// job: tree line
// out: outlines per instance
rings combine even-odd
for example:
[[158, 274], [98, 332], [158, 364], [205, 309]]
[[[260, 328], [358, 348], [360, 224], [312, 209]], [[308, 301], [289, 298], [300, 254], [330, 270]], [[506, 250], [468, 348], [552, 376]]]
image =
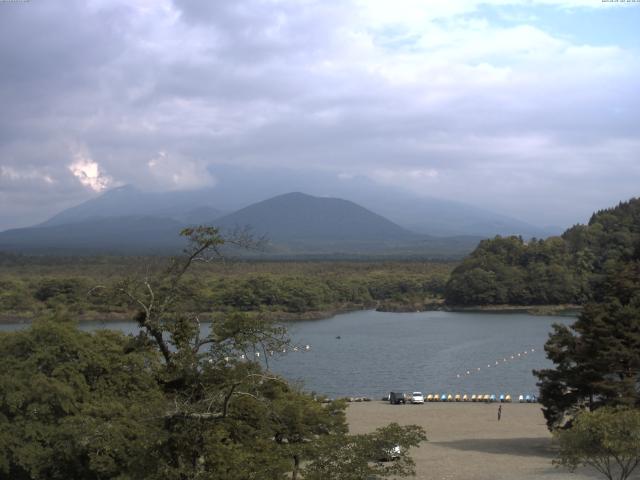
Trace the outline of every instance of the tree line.
[[597, 298], [600, 283], [609, 274], [619, 269], [620, 263], [631, 256], [640, 236], [640, 199], [632, 199], [613, 208], [602, 210], [593, 214], [587, 225], [575, 225], [558, 237], [551, 237], [545, 240], [535, 239], [527, 241], [520, 237], [498, 237], [480, 242], [477, 248], [453, 270], [445, 288], [445, 302], [454, 305], [482, 305], [503, 304], [526, 305], [561, 304], [584, 304]]
[[[359, 308], [370, 307], [378, 302], [423, 302], [426, 298], [441, 297], [452, 265], [445, 263], [383, 263], [343, 264], [316, 262], [302, 264], [260, 263], [248, 263], [242, 262], [223, 269], [197, 265], [183, 278], [183, 284], [189, 287], [189, 308], [197, 312], [215, 312], [235, 310], [257, 312], [282, 312], [294, 314], [347, 307]], [[105, 301], [102, 297], [86, 295], [93, 285], [124, 274], [124, 268], [109, 274], [102, 272], [99, 263], [81, 271], [75, 263], [56, 266], [56, 273], [43, 267], [18, 272], [18, 268], [8, 269], [0, 278], [0, 314], [34, 314], [63, 308], [74, 314], [127, 313], [127, 304], [118, 299]], [[148, 274], [149, 266], [141, 264], [128, 270], [142, 276]]]

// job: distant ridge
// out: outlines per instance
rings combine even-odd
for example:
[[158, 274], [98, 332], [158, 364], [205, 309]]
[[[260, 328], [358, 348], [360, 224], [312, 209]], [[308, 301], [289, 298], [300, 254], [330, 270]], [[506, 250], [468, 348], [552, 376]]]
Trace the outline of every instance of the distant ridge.
[[[412, 232], [353, 202], [337, 198], [316, 197], [298, 192], [281, 195], [250, 205], [235, 212], [216, 219], [208, 219], [217, 212], [210, 207], [193, 208], [187, 211], [182, 208], [180, 220], [164, 216], [136, 214], [115, 216], [124, 203], [140, 196], [135, 189], [123, 188], [110, 192], [106, 199], [102, 197], [61, 213], [42, 225], [0, 232], [0, 250], [28, 253], [86, 254], [97, 253], [138, 254], [176, 254], [184, 245], [184, 240], [179, 235], [180, 230], [190, 224], [210, 224], [229, 231], [238, 227], [249, 227], [256, 237], [267, 236], [266, 251], [258, 255], [283, 257], [305, 255], [348, 255], [365, 256], [369, 255], [439, 257], [460, 256], [472, 251], [480, 237], [460, 236], [448, 238], [432, 237]], [[155, 210], [142, 202], [129, 209], [136, 213], [140, 211], [171, 212], [167, 205], [155, 205]]]
[[63, 211], [37, 226], [49, 226], [69, 224], [94, 218], [134, 216], [143, 216], [169, 218], [185, 223], [209, 223], [223, 214], [217, 209], [205, 191], [187, 192], [144, 192], [128, 185], [109, 190], [97, 198], [91, 199], [77, 206], [69, 208]]
[[407, 230], [420, 234], [443, 237], [458, 236], [479, 236], [487, 238], [497, 235], [521, 235], [526, 238], [535, 237], [542, 238], [563, 232], [564, 227], [541, 228], [508, 216], [455, 200], [436, 198], [413, 194], [397, 187], [379, 184], [360, 177], [346, 181], [336, 179], [335, 175], [316, 172], [311, 179], [308, 175], [293, 175], [291, 171], [275, 169], [243, 169], [228, 167], [217, 167], [214, 172], [218, 182], [215, 186], [189, 191], [146, 192], [131, 186], [122, 186], [108, 191], [75, 207], [69, 208], [55, 215], [41, 225], [59, 225], [95, 217], [139, 215], [170, 218], [189, 223], [206, 223], [258, 202], [284, 194], [288, 191], [301, 192], [321, 198], [335, 198], [351, 201], [385, 218]]
[[28, 253], [45, 253], [71, 255], [76, 254], [119, 254], [124, 253], [135, 254], [176, 253], [185, 243], [178, 233], [185, 225], [172, 219], [133, 215], [135, 216], [94, 218], [79, 220], [69, 224], [42, 226], [9, 230], [0, 233], [0, 250]]

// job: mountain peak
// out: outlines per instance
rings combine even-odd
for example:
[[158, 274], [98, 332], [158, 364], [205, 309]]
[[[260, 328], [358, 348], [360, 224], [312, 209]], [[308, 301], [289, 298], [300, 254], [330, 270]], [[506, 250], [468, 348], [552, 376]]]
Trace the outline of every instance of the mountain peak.
[[281, 198], [279, 197], [286, 198], [294, 198], [298, 197], [309, 198], [318, 198], [308, 194], [302, 192], [296, 191], [294, 192], [290, 192], [279, 195], [271, 198]]
[[167, 252], [180, 250], [183, 240], [177, 234], [185, 225], [206, 223], [229, 229], [248, 226], [257, 237], [265, 235], [270, 242], [269, 251], [276, 255], [321, 254], [350, 254], [365, 255], [383, 253], [388, 254], [453, 255], [469, 252], [479, 239], [441, 239], [418, 235], [351, 201], [338, 198], [318, 197], [299, 192], [291, 192], [256, 203], [220, 218], [215, 208], [203, 204], [204, 196], [185, 198], [139, 192], [129, 186], [124, 186], [98, 198], [61, 213], [46, 225], [0, 233], [0, 247], [13, 251], [85, 252]]
[[290, 192], [275, 196], [264, 201], [287, 200], [287, 201], [294, 200], [321, 200], [329, 197], [320, 197], [297, 191], [295, 192]]
[[218, 220], [217, 223], [224, 227], [250, 226], [257, 235], [267, 234], [271, 240], [324, 242], [357, 241], [396, 241], [416, 237], [413, 233], [383, 217], [351, 201], [335, 198], [316, 197], [300, 192], [291, 192], [253, 204]]

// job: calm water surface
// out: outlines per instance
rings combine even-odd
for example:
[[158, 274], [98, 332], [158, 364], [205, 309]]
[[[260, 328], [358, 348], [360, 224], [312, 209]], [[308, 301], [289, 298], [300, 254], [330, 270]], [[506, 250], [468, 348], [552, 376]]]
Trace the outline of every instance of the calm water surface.
[[432, 312], [412, 313], [389, 313], [370, 311], [342, 314], [327, 320], [292, 323], [288, 329], [295, 340], [312, 345], [310, 352], [292, 354], [275, 362], [273, 369], [290, 379], [303, 379], [306, 388], [332, 396], [346, 395], [353, 396], [364, 395], [378, 397], [395, 389], [403, 391], [419, 390], [428, 393], [506, 393], [517, 394], [536, 393], [536, 380], [531, 371], [552, 365], [544, 356], [543, 346], [553, 323], [572, 323], [572, 317], [549, 317], [515, 314]]
[[[491, 393], [531, 394], [537, 391], [532, 370], [550, 366], [544, 355], [543, 346], [553, 323], [572, 323], [572, 317], [533, 316], [528, 314], [427, 312], [417, 313], [389, 313], [370, 311], [360, 311], [336, 316], [329, 319], [289, 323], [287, 327], [294, 342], [301, 345], [312, 345], [309, 351], [301, 351], [270, 360], [269, 367], [289, 379], [303, 382], [305, 389], [333, 397], [344, 396], [361, 396], [380, 397], [392, 390], [409, 391], [420, 390], [426, 393]], [[97, 322], [81, 323], [81, 329], [111, 328], [130, 333], [138, 330], [134, 322], [119, 322], [104, 324]], [[20, 325], [0, 325], [0, 330], [15, 330]]]

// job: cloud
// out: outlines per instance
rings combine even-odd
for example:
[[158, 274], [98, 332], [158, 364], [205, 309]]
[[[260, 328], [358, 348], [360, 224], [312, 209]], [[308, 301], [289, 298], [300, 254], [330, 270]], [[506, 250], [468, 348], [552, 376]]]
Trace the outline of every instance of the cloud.
[[[636, 46], [592, 39], [589, 31], [568, 33], [545, 19], [560, 15], [574, 23], [605, 9], [621, 15], [638, 15], [639, 8], [620, 8], [595, 0], [532, 0], [407, 1], [249, 0], [226, 2], [170, 0], [136, 2], [74, 0], [0, 5], [0, 101], [4, 107], [0, 123], [0, 228], [17, 224], [7, 205], [22, 204], [20, 224], [38, 220], [51, 211], [87, 198], [113, 185], [131, 183], [146, 189], [189, 189], [223, 184], [225, 179], [211, 173], [219, 165], [327, 172], [342, 183], [365, 177], [416, 194], [429, 194], [490, 207], [532, 221], [548, 221], [541, 212], [550, 211], [560, 222], [636, 193], [640, 178], [637, 167], [640, 58]], [[499, 21], [487, 13], [487, 7], [501, 13]], [[556, 209], [551, 199], [560, 199], [567, 208]], [[69, 154], [69, 144], [83, 148]]]
[[438, 171], [434, 169], [422, 169], [418, 168], [414, 169], [397, 169], [382, 168], [373, 170], [369, 175], [370, 179], [385, 185], [399, 186], [408, 189], [413, 190], [419, 193], [430, 187], [436, 182], [439, 175]]
[[203, 164], [181, 157], [180, 155], [170, 154], [165, 151], [161, 151], [147, 163], [150, 173], [154, 178], [157, 185], [163, 189], [168, 190], [191, 190], [215, 185], [215, 179]]
[[68, 165], [68, 169], [77, 179], [82, 185], [96, 192], [101, 192], [114, 185], [112, 178], [104, 173], [98, 163], [91, 158], [85, 149], [73, 147], [73, 161]]
[[367, 24], [376, 27], [391, 25], [399, 25], [406, 29], [421, 29], [424, 25], [437, 20], [439, 21], [470, 14], [476, 13], [484, 6], [500, 7], [523, 7], [550, 6], [560, 9], [572, 9], [579, 8], [592, 10], [597, 9], [607, 8], [606, 4], [589, 0], [459, 0], [454, 2], [446, 0], [400, 0], [392, 3], [384, 0], [357, 0], [358, 9], [362, 12]]
[[32, 168], [24, 169], [20, 169], [10, 166], [0, 166], [0, 184], [6, 184], [6, 186], [17, 183], [32, 183], [30, 182], [39, 183], [43, 182], [46, 184], [52, 184], [56, 182], [49, 174]]

